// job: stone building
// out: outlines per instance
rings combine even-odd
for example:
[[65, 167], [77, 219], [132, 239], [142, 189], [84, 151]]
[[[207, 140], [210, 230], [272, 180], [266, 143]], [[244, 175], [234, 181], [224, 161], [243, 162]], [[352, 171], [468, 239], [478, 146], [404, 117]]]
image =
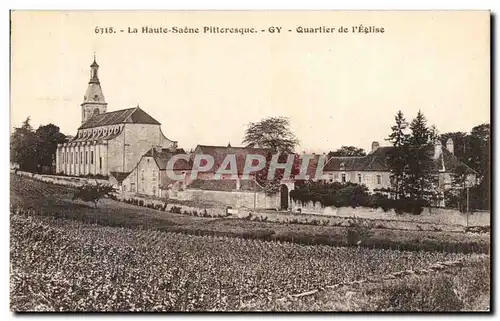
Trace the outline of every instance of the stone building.
[[86, 175], [99, 175], [108, 176], [111, 172], [120, 173], [130, 173], [145, 153], [152, 148], [177, 150], [177, 142], [166, 138], [161, 130], [161, 124], [139, 107], [125, 109], [108, 112], [106, 103], [98, 76], [99, 66], [94, 59], [91, 65], [90, 80], [81, 107], [82, 123], [74, 137], [67, 143], [58, 145], [56, 156], [56, 173], [75, 176]]
[[[174, 155], [185, 154], [184, 149], [177, 149], [175, 150], [169, 149], [152, 148], [144, 154], [130, 173], [111, 172], [111, 176], [110, 180], [112, 184], [119, 187], [122, 191], [158, 197], [166, 197], [169, 191], [175, 191], [184, 188], [188, 181], [192, 166], [192, 162], [184, 159], [178, 159], [173, 164], [173, 168], [168, 168], [167, 164]], [[181, 180], [174, 179], [167, 174], [167, 170], [171, 170], [176, 175], [185, 177]]]
[[349, 182], [366, 185], [370, 191], [379, 188], [391, 188], [389, 165], [387, 163], [388, 154], [392, 147], [380, 147], [376, 141], [372, 145], [372, 150], [367, 156], [349, 156], [345, 157], [333, 156], [329, 156], [324, 166], [323, 175], [323, 179], [329, 182], [340, 182], [344, 183]]
[[[393, 147], [389, 146], [381, 147], [378, 142], [373, 142], [371, 152], [365, 156], [343, 157], [329, 157], [324, 166], [323, 175], [323, 179], [329, 182], [350, 182], [360, 184], [364, 184], [372, 193], [378, 189], [386, 189], [391, 188], [391, 184], [390, 167], [388, 162], [389, 154]], [[443, 199], [442, 193], [452, 187], [452, 177], [455, 170], [459, 164], [463, 165], [454, 154], [454, 146], [453, 141], [450, 137], [444, 147], [439, 140], [434, 146], [433, 160], [437, 177], [437, 182], [436, 191], [440, 193]], [[467, 186], [474, 186], [476, 177], [474, 170], [467, 167]], [[435, 205], [445, 206], [444, 200]]]

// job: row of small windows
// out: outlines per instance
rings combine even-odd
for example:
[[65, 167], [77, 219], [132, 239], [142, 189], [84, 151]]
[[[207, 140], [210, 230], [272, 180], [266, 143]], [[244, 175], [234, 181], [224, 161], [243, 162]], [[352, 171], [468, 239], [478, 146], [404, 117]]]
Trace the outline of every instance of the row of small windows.
[[[347, 181], [347, 177], [346, 173], [342, 173], [341, 176], [341, 181], [342, 183], [346, 183]], [[380, 185], [382, 184], [382, 179], [381, 175], [376, 175], [377, 184]], [[363, 182], [362, 178], [362, 174], [357, 174], [357, 183], [360, 184]], [[330, 182], [333, 182], [333, 178], [330, 178]]]
[[[95, 159], [94, 155], [94, 151], [90, 151], [90, 159], [89, 158], [89, 151], [84, 151], [86, 152], [64, 152], [62, 153], [62, 157], [61, 159], [63, 164], [89, 164], [93, 165]], [[99, 167], [102, 168], [102, 157], [99, 157]]]
[[106, 136], [109, 134], [118, 134], [123, 128], [123, 126], [116, 126], [112, 127], [107, 127], [95, 129], [82, 130], [78, 132], [77, 137], [78, 138], [88, 138], [92, 136]]

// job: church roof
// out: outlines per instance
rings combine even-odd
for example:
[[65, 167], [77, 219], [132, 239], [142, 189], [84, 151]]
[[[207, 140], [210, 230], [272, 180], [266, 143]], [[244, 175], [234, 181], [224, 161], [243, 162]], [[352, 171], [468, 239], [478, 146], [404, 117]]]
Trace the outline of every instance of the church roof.
[[146, 124], [152, 124], [159, 125], [161, 124], [144, 111], [138, 107], [126, 109], [96, 115], [92, 117], [79, 127], [79, 129], [83, 129], [104, 126], [119, 124], [129, 123]]

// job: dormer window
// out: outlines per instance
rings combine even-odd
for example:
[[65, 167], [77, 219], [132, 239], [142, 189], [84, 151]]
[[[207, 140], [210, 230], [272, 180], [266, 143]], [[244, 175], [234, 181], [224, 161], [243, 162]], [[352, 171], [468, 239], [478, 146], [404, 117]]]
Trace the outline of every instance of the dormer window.
[[340, 165], [340, 170], [343, 171], [345, 170], [345, 164], [342, 162]]

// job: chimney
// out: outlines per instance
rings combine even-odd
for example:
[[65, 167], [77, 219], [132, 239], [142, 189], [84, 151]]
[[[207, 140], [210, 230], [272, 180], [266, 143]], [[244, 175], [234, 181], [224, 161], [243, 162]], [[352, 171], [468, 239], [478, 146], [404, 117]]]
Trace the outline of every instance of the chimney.
[[379, 148], [380, 146], [378, 142], [377, 141], [373, 141], [375, 142], [372, 142], [372, 146], [371, 151], [373, 152]]
[[438, 139], [437, 139], [434, 145], [434, 159], [438, 159], [440, 156], [442, 152], [442, 144], [440, 140]]
[[452, 138], [448, 138], [448, 140], [446, 142], [446, 147], [448, 151], [452, 154], [454, 154], [454, 144]]

